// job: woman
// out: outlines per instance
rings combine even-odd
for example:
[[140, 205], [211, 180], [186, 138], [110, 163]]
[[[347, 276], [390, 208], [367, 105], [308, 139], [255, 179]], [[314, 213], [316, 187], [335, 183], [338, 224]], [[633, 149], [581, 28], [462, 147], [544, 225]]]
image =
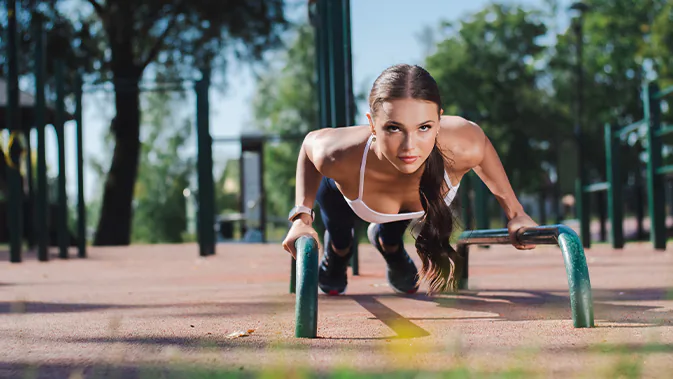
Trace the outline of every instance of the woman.
[[[300, 235], [310, 235], [318, 241], [318, 236], [312, 225], [314, 218], [312, 207], [317, 200], [325, 227], [324, 252], [319, 271], [319, 286], [323, 292], [335, 295], [344, 293], [347, 285], [347, 268], [350, 257], [355, 217], [371, 223], [368, 229], [368, 239], [387, 261], [387, 281], [396, 292], [415, 293], [422, 278], [428, 282], [430, 292], [451, 290], [456, 288], [455, 272], [456, 262], [460, 258], [448, 242], [453, 229], [453, 213], [450, 207], [463, 175], [472, 169], [478, 174], [498, 200], [509, 220], [508, 225], [513, 245], [519, 249], [529, 249], [535, 246], [519, 245], [514, 236], [518, 229], [537, 225], [524, 211], [512, 189], [496, 151], [479, 126], [460, 117], [444, 116], [438, 86], [430, 74], [420, 66], [396, 65], [385, 70], [374, 82], [369, 98], [370, 111], [367, 115], [369, 125], [315, 130], [306, 136], [299, 154], [296, 177], [296, 205], [288, 215], [292, 225], [283, 243], [283, 248], [296, 257], [294, 242]], [[415, 220], [416, 248], [422, 263], [420, 274], [404, 248], [403, 235], [411, 220]]]

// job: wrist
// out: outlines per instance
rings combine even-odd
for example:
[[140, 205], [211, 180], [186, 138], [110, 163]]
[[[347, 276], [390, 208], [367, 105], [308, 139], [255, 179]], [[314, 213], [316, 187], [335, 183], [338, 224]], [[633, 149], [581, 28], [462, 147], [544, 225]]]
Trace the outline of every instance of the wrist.
[[293, 225], [297, 225], [297, 224], [309, 226], [312, 225], [313, 219], [310, 214], [302, 213], [298, 215], [292, 221]]
[[506, 210], [506, 214], [509, 221], [513, 219], [521, 216], [526, 215], [526, 213], [523, 208], [524, 207], [520, 204], [516, 204], [516, 205], [512, 207], [508, 207]]

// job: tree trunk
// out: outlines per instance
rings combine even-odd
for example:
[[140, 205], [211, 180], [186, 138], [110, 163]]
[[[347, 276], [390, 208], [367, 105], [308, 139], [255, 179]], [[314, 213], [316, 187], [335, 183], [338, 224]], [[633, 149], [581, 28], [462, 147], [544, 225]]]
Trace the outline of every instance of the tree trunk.
[[126, 245], [130, 244], [132, 217], [132, 204], [134, 189], [137, 177], [140, 148], [139, 132], [140, 126], [140, 117], [138, 79], [133, 83], [123, 80], [115, 83], [115, 94], [116, 116], [112, 123], [111, 128], [115, 137], [115, 145], [111, 165], [106, 179], [102, 204], [101, 214], [94, 241], [94, 245], [105, 246]]

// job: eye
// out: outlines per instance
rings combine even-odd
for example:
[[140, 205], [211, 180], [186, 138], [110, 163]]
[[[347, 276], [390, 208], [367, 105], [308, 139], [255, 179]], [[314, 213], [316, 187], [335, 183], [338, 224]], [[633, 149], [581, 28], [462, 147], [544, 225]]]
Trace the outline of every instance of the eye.
[[390, 125], [390, 124], [385, 126], [385, 130], [390, 132], [394, 132], [399, 130], [399, 127], [395, 125]]
[[430, 125], [425, 124], [427, 125], [423, 125], [419, 128], [423, 131], [426, 131], [431, 129], [433, 127]]

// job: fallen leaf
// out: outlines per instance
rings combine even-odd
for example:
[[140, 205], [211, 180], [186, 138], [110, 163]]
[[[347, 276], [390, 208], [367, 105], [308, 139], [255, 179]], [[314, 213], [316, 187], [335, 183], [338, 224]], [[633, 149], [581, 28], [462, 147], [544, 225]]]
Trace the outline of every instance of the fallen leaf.
[[231, 333], [226, 337], [231, 339], [235, 338], [238, 338], [250, 336], [250, 333], [246, 331], [238, 331]]

